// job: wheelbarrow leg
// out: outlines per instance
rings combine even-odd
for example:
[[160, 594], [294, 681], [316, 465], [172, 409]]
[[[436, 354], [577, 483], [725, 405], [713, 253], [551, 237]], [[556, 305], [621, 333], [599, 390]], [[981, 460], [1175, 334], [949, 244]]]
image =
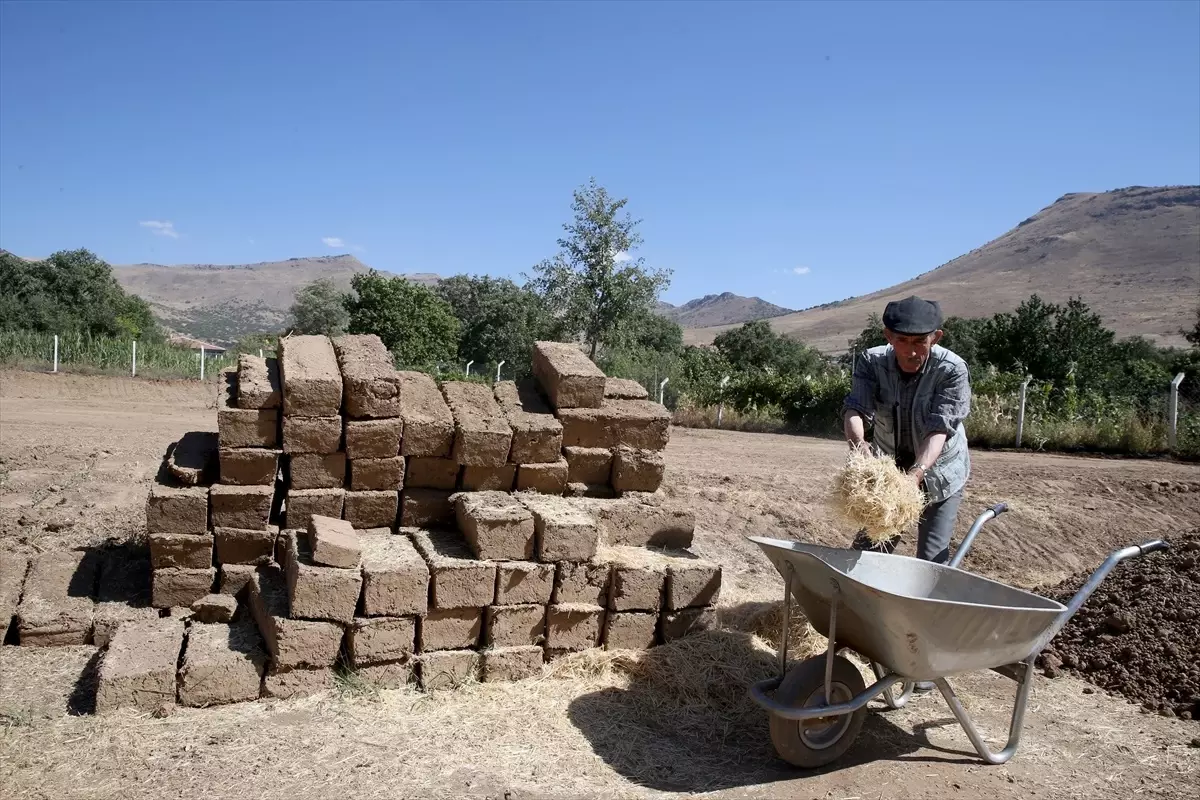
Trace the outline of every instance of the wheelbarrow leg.
[[[904, 707], [911, 697], [915, 686], [914, 682], [906, 681], [901, 686], [900, 695], [893, 695], [893, 688], [890, 687], [882, 693], [883, 700], [889, 709], [896, 710]], [[872, 661], [871, 666], [877, 680], [882, 679], [888, 674], [885, 668], [880, 664]]]
[[934, 681], [980, 757], [990, 764], [997, 765], [1006, 763], [1015, 753], [1019, 744], [1024, 717], [1033, 680], [1033, 657], [1024, 661], [1017, 677], [1018, 687], [1010, 725], [1008, 740], [1005, 747], [996, 754], [991, 751], [949, 684], [945, 678], [939, 678]]

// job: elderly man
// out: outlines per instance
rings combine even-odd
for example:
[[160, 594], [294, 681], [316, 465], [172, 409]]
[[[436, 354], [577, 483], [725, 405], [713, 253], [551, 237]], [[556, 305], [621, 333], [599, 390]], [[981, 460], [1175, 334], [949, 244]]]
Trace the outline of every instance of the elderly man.
[[[968, 368], [962, 358], [937, 344], [943, 338], [941, 310], [938, 303], [912, 296], [887, 304], [883, 317], [887, 345], [872, 348], [859, 355], [853, 368], [852, 388], [844, 403], [844, 430], [849, 446], [866, 449], [865, 424], [873, 422], [875, 451], [887, 454], [924, 490], [928, 501], [919, 522], [916, 557], [939, 563], [946, 562], [962, 493], [971, 468], [963, 421], [970, 409], [970, 388]], [[900, 541], [899, 531], [892, 540], [876, 547], [890, 553]], [[861, 533], [853, 543], [856, 550], [873, 547]]]

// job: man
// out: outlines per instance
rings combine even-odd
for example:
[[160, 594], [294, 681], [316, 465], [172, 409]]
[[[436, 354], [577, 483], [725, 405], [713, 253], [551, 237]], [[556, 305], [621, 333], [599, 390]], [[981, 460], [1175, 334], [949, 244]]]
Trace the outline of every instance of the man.
[[[949, 546], [963, 492], [971, 468], [963, 421], [970, 409], [969, 369], [963, 359], [937, 344], [943, 338], [941, 310], [938, 303], [911, 296], [903, 300], [888, 303], [882, 317], [888, 345], [872, 348], [859, 355], [854, 366], [851, 391], [844, 403], [844, 432], [850, 447], [866, 449], [865, 432], [867, 423], [873, 423], [875, 450], [893, 457], [898, 467], [907, 472], [924, 491], [929, 502], [919, 519], [916, 557], [942, 564], [949, 559]], [[900, 541], [899, 531], [893, 539], [876, 547], [890, 554]], [[853, 544], [857, 550], [873, 547], [861, 532]]]

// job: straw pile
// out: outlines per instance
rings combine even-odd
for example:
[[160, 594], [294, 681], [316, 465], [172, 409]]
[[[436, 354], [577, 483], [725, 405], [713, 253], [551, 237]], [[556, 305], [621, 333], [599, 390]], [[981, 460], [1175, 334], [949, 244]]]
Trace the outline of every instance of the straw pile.
[[843, 518], [864, 532], [868, 539], [877, 544], [883, 542], [915, 525], [925, 504], [925, 498], [912, 479], [899, 470], [889, 456], [874, 456], [856, 450], [851, 452], [844, 467], [834, 477], [831, 500], [834, 508]]

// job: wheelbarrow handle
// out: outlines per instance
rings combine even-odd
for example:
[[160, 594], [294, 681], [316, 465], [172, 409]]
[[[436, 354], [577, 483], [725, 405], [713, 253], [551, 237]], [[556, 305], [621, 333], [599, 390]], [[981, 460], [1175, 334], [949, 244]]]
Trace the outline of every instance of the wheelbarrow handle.
[[1160, 539], [1155, 539], [1137, 546], [1143, 555], [1151, 553], [1170, 549], [1170, 545], [1167, 541]]
[[976, 536], [984, 524], [990, 520], [1009, 510], [1007, 502], [1000, 502], [984, 511], [975, 521], [955, 551], [953, 557], [948, 561], [948, 566], [957, 568], [967, 554]]

